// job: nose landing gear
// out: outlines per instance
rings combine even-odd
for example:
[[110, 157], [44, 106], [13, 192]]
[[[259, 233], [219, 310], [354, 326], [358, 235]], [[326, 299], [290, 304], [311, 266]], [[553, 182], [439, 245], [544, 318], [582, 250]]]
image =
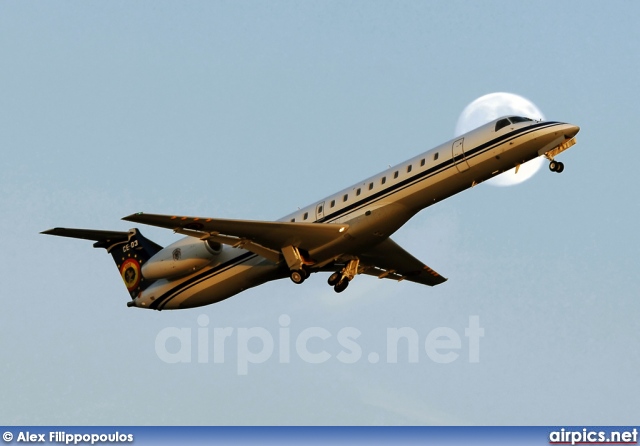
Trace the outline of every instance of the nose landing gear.
[[550, 171], [554, 172], [559, 173], [563, 172], [564, 168], [564, 164], [562, 162], [558, 162], [554, 160], [551, 160], [549, 164], [549, 167]]
[[559, 173], [563, 172], [564, 168], [564, 164], [561, 162], [555, 161], [555, 157], [559, 154], [563, 152], [575, 144], [576, 142], [575, 138], [572, 137], [571, 139], [567, 139], [562, 143], [553, 149], [546, 152], [544, 156], [550, 161], [549, 166], [550, 171], [554, 172]]

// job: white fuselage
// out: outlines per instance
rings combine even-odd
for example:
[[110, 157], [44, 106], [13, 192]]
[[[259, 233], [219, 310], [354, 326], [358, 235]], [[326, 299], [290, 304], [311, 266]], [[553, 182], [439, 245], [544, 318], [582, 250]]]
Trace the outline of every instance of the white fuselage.
[[[496, 120], [369, 178], [284, 217], [280, 221], [314, 223], [349, 223], [348, 243], [323, 246], [308, 254], [312, 257], [336, 259], [346, 255], [354, 256], [386, 239], [420, 210], [525, 162], [544, 154], [575, 135], [579, 127], [564, 123], [528, 121], [509, 125], [496, 131]], [[134, 300], [134, 306], [161, 310], [195, 307], [218, 302], [251, 287], [288, 276], [286, 265], [273, 263], [247, 250], [224, 247], [210, 264], [189, 275], [173, 280], [162, 279], [155, 282]], [[174, 245], [203, 244], [197, 239], [188, 237], [167, 248], [171, 249]]]

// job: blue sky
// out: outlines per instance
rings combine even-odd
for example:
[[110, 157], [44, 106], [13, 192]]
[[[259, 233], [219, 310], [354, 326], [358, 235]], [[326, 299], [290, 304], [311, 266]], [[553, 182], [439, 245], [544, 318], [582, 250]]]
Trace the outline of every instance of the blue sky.
[[[635, 23], [640, 7], [634, 2], [143, 2], [6, 2], [0, 3], [0, 188], [0, 230], [3, 310], [0, 314], [2, 424], [633, 424], [640, 399], [637, 383], [639, 332], [637, 202], [637, 118], [640, 32]], [[561, 176], [544, 170], [518, 187], [498, 188], [482, 185], [425, 210], [394, 235], [394, 239], [450, 280], [437, 288], [358, 277], [345, 293], [336, 296], [318, 274], [300, 287], [285, 279], [253, 289], [213, 306], [176, 312], [155, 312], [126, 308], [127, 295], [110, 257], [83, 242], [43, 236], [38, 232], [56, 226], [127, 230], [131, 226], [119, 218], [137, 211], [273, 220], [451, 138], [460, 112], [475, 98], [498, 90], [516, 93], [531, 99], [548, 118], [581, 125], [577, 145], [561, 157], [567, 168]], [[335, 335], [343, 326], [360, 329], [362, 350], [383, 352], [388, 327], [412, 327], [423, 339], [436, 327], [449, 327], [462, 335], [471, 315], [477, 315], [485, 331], [478, 363], [468, 363], [464, 344], [457, 362], [437, 365], [423, 354], [416, 364], [401, 355], [397, 364], [341, 363], [308, 364], [298, 360], [281, 365], [275, 357], [239, 377], [233, 353], [223, 364], [166, 364], [155, 351], [156, 335], [169, 326], [197, 330], [199, 315], [209, 316], [209, 327], [264, 327], [276, 336], [281, 314], [289, 315], [293, 335], [309, 327], [324, 327], [335, 336], [312, 347], [338, 353]], [[161, 245], [178, 239], [170, 231], [141, 227], [143, 233]]]

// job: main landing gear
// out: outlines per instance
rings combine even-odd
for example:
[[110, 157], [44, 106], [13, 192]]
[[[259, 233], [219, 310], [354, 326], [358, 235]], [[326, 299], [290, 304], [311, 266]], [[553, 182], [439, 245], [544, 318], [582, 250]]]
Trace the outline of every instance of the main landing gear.
[[[304, 254], [296, 247], [292, 246], [288, 246], [281, 249], [283, 256], [289, 270], [289, 278], [296, 284], [302, 284], [310, 275], [312, 262], [306, 258], [308, 254]], [[334, 287], [335, 292], [340, 293], [346, 289], [353, 278], [358, 274], [359, 264], [359, 259], [355, 258], [348, 261], [344, 267], [339, 271], [333, 273], [328, 280], [329, 285]]]
[[563, 172], [564, 168], [564, 164], [562, 162], [554, 161], [556, 160], [551, 160], [549, 166], [550, 171], [554, 172], [559, 173]]
[[336, 293], [340, 293], [345, 290], [348, 286], [351, 280], [354, 278], [358, 271], [359, 263], [359, 259], [354, 259], [349, 261], [345, 267], [340, 271], [335, 272], [329, 277], [328, 282], [329, 285], [334, 287], [334, 290]]
[[290, 272], [290, 279], [296, 284], [301, 284], [309, 277], [310, 273], [309, 265], [312, 263], [304, 258], [305, 256], [297, 247], [291, 246], [282, 248], [282, 253]]

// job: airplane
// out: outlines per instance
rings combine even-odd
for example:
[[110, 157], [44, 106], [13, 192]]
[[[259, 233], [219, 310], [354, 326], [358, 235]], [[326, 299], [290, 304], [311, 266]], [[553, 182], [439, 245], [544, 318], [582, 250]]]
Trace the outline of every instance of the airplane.
[[390, 236], [421, 210], [515, 167], [516, 173], [521, 164], [540, 156], [547, 157], [550, 171], [561, 173], [565, 165], [554, 158], [575, 144], [580, 127], [567, 123], [552, 121], [538, 121], [520, 116], [504, 116], [327, 197], [319, 200], [276, 221], [258, 221], [137, 213], [122, 218], [127, 221], [170, 229], [184, 237], [165, 248], [144, 237], [137, 228], [121, 231], [62, 228], [47, 229], [43, 234], [91, 240], [96, 248], [104, 248], [112, 255], [131, 298], [127, 306], [157, 310], [193, 308], [219, 302], [252, 287], [289, 276], [295, 284], [302, 284], [312, 273], [329, 272], [328, 284], [338, 293], [343, 292], [358, 274], [364, 274], [399, 281], [405, 280], [429, 286], [441, 285], [447, 279], [396, 244]]

